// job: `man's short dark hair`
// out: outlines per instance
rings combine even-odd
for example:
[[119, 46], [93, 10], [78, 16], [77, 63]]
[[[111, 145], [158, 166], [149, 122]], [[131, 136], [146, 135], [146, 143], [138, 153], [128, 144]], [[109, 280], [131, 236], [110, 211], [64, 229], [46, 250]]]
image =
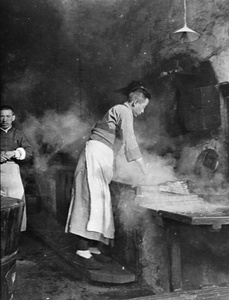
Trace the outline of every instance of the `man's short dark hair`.
[[14, 115], [14, 110], [11, 106], [7, 105], [4, 105], [0, 107], [0, 111], [5, 110], [11, 110]]
[[127, 86], [120, 89], [115, 90], [115, 92], [117, 92], [127, 96], [129, 96], [130, 93], [133, 92], [137, 90], [141, 90], [143, 94], [144, 94], [146, 98], [151, 99], [151, 95], [147, 89], [144, 86], [143, 82], [139, 81], [131, 81]]

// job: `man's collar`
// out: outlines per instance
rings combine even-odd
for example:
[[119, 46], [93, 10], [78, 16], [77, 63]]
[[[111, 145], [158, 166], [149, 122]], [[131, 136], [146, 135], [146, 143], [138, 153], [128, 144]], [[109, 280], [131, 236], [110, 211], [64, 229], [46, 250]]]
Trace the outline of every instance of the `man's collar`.
[[3, 129], [1, 126], [0, 129], [7, 133], [12, 127], [12, 126], [6, 129]]
[[131, 109], [130, 103], [127, 101], [122, 104], [124, 105], [130, 109]]

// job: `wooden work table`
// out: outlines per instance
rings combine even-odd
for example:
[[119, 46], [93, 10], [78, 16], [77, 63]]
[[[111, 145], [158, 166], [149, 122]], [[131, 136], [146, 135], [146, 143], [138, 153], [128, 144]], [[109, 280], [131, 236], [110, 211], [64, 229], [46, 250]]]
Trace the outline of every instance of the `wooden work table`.
[[210, 203], [194, 194], [178, 195], [162, 192], [158, 193], [146, 191], [136, 194], [135, 203], [140, 207], [149, 209], [157, 220], [158, 224], [164, 226], [166, 233], [166, 240], [168, 247], [170, 262], [170, 290], [173, 291], [182, 289], [182, 275], [181, 256], [180, 233], [180, 228], [183, 226], [199, 226], [200, 230], [207, 227], [211, 231], [220, 232], [223, 226], [229, 226], [229, 206], [224, 203]]
[[201, 198], [195, 198], [192, 202], [185, 201], [185, 197], [179, 196], [180, 200], [175, 202], [173, 200], [178, 198], [177, 196], [170, 196], [171, 200], [170, 199], [171, 203], [163, 203], [163, 201], [160, 203], [155, 203], [153, 199], [154, 197], [156, 198], [158, 196], [151, 195], [152, 198], [146, 197], [136, 197], [136, 203], [141, 207], [147, 208], [151, 210], [155, 215], [159, 217], [176, 221], [191, 225], [208, 225], [213, 227], [213, 229], [218, 230], [224, 225], [229, 225], [229, 207], [225, 204], [215, 204], [209, 203], [205, 201]]

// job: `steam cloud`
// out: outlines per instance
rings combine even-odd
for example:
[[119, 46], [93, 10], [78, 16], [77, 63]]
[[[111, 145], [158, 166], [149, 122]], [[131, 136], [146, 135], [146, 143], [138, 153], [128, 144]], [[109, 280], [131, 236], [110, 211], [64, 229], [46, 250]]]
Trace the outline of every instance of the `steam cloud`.
[[70, 110], [64, 113], [60, 114], [52, 110], [47, 110], [42, 117], [38, 118], [34, 116], [30, 115], [23, 124], [24, 131], [31, 142], [34, 148], [35, 154], [35, 169], [40, 172], [41, 171], [46, 171], [50, 160], [58, 151], [62, 151], [68, 153], [74, 157], [77, 157], [79, 149], [85, 139], [87, 139], [89, 133], [92, 125], [93, 119], [90, 119], [90, 121], [82, 121], [79, 115], [79, 111], [77, 106], [73, 106]]

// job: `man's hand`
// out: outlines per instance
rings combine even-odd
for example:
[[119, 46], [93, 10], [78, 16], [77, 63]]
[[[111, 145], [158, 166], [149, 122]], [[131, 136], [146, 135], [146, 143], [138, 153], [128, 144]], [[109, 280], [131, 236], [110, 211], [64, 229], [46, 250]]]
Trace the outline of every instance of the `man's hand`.
[[16, 156], [15, 155], [15, 151], [7, 151], [6, 150], [5, 155], [9, 161], [12, 157]]
[[3, 163], [7, 161], [8, 159], [6, 155], [4, 154], [6, 153], [1, 153], [0, 156], [0, 162]]
[[14, 157], [15, 153], [14, 151], [4, 151], [6, 152], [1, 152], [0, 157], [1, 164], [2, 163], [7, 162], [5, 161], [12, 159], [10, 158]]
[[145, 176], [148, 175], [148, 170], [147, 166], [144, 162], [142, 158], [138, 159], [136, 161], [141, 171]]
[[2, 196], [6, 196], [6, 193], [5, 192], [1, 190], [1, 194], [0, 195]]

